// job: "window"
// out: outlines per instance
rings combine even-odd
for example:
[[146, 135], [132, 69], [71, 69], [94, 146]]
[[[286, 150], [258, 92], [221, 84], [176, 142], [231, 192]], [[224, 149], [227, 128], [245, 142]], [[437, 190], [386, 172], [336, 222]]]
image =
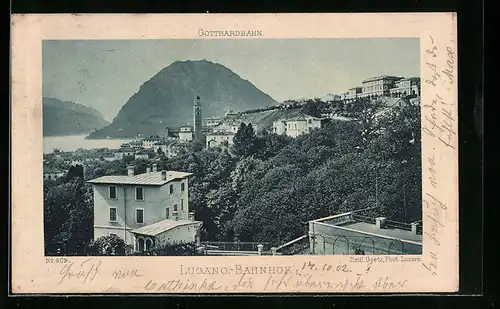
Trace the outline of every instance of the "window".
[[116, 186], [109, 186], [108, 189], [108, 198], [111, 199], [116, 199], [117, 197], [116, 190]]
[[117, 236], [117, 234], [113, 233], [109, 233], [109, 236]]
[[165, 218], [168, 219], [169, 219], [169, 209], [167, 206], [166, 210], [166, 214]]
[[183, 200], [184, 202], [184, 199], [181, 199], [181, 211], [185, 210], [184, 209], [183, 205], [184, 206]]
[[171, 195], [174, 191], [174, 187], [172, 183], [169, 188], [169, 189]]
[[311, 124], [312, 124], [312, 119], [308, 119], [308, 123]]
[[109, 221], [112, 222], [117, 222], [117, 209], [115, 207], [111, 207], [109, 210]]
[[174, 207], [173, 211], [176, 212], [177, 212], [177, 208], [178, 208], [177, 204], [175, 204]]
[[141, 224], [145, 223], [144, 222], [144, 209], [136, 209], [136, 223]]
[[139, 201], [143, 201], [144, 199], [144, 189], [141, 187], [136, 187], [135, 194], [135, 199]]
[[185, 184], [183, 181], [181, 184], [181, 191], [184, 191], [185, 189]]

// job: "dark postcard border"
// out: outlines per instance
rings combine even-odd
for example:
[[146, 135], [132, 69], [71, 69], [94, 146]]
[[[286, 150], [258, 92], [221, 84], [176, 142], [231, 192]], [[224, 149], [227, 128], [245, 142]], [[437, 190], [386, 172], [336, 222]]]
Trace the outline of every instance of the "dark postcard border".
[[[458, 11], [459, 55], [459, 145], [460, 212], [460, 294], [478, 295], [484, 292], [491, 297], [493, 292], [490, 285], [483, 286], [482, 199], [482, 159], [483, 121], [482, 116], [483, 102], [483, 1], [387, 1], [381, 1], [376, 4], [372, 1], [346, 1], [342, 3], [328, 3], [329, 7], [308, 2], [287, 2], [290, 8], [280, 8], [277, 3], [251, 8], [242, 4], [237, 8], [228, 6], [203, 5], [187, 2], [145, 1], [136, 3], [120, 1], [68, 1], [14, 0], [12, 4], [12, 13], [116, 13], [126, 12], [143, 13], [149, 12], [160, 13], [209, 13], [320, 12], [406, 12]], [[419, 298], [415, 296], [391, 298], [376, 294], [369, 297], [346, 295], [334, 300], [328, 295], [312, 297], [309, 293], [300, 298], [294, 297], [273, 295], [274, 298], [242, 295], [231, 299], [225, 299], [224, 303], [257, 305], [257, 299], [266, 298], [270, 306], [283, 307], [293, 304], [301, 307], [324, 306], [338, 308], [351, 308], [346, 304], [366, 305], [387, 304], [388, 299], [406, 307], [430, 305], [443, 307], [452, 303], [476, 307], [480, 304], [491, 306], [492, 302], [480, 297], [439, 298], [435, 296]], [[202, 301], [189, 296], [169, 298], [168, 303], [177, 307], [181, 305], [194, 307]], [[28, 303], [19, 297], [11, 298], [12, 304], [39, 307], [46, 298], [55, 298], [50, 296], [38, 296]], [[123, 301], [107, 296], [97, 297], [103, 305], [125, 305]], [[218, 306], [222, 304], [220, 296], [212, 295], [202, 304]], [[82, 305], [93, 304], [93, 299], [82, 295], [78, 300]], [[154, 301], [166, 305], [165, 298], [154, 297]], [[132, 298], [126, 297], [125, 301], [132, 307]], [[152, 300], [137, 295], [138, 299], [148, 302]], [[10, 223], [10, 212], [8, 212], [6, 228]], [[58, 299], [69, 305], [69, 299]], [[485, 272], [492, 279], [492, 273]], [[9, 279], [9, 294], [11, 283]]]

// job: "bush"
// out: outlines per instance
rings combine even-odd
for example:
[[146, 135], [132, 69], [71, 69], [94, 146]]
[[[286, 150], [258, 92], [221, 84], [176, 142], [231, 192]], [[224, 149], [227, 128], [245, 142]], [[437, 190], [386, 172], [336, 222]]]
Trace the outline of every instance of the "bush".
[[87, 255], [99, 256], [104, 255], [108, 256], [113, 255], [125, 255], [126, 249], [126, 245], [124, 241], [119, 237], [115, 235], [111, 235], [105, 236], [100, 237], [96, 240], [92, 240], [87, 247]]

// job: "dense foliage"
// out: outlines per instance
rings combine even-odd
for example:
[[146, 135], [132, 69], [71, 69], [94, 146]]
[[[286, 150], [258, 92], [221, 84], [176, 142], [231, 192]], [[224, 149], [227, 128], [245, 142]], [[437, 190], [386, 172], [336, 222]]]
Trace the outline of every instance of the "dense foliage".
[[[256, 135], [251, 125], [242, 124], [234, 139], [234, 145], [229, 147], [202, 149], [201, 145], [192, 145], [173, 158], [158, 156], [158, 169], [177, 170], [193, 173], [189, 188], [189, 205], [197, 220], [203, 221], [202, 240], [219, 241], [265, 241], [277, 246], [305, 234], [307, 229], [307, 221], [342, 212], [374, 206], [373, 215], [384, 215], [391, 220], [409, 223], [421, 219], [421, 176], [420, 105], [391, 108], [381, 113], [382, 107], [375, 102], [361, 101], [341, 107], [352, 117], [352, 121], [330, 121], [321, 128], [293, 139], [286, 136], [267, 133]], [[77, 170], [72, 170], [72, 176], [59, 183], [45, 183], [45, 209], [46, 251], [53, 254], [58, 247], [74, 254], [82, 251], [92, 238], [92, 197], [90, 187], [84, 183]], [[115, 161], [111, 162], [95, 162], [85, 168], [84, 179], [115, 174], [126, 174], [126, 164], [136, 164], [136, 173], [145, 172], [145, 161], [129, 162]], [[163, 250], [151, 254], [162, 255]], [[322, 102], [311, 102], [320, 106]]]

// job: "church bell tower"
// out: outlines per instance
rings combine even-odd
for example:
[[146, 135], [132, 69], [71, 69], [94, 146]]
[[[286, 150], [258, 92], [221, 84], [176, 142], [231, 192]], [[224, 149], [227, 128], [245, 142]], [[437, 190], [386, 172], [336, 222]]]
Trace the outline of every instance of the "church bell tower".
[[201, 140], [202, 130], [202, 122], [201, 103], [200, 96], [197, 96], [196, 100], [194, 102], [194, 108], [193, 112], [194, 122], [193, 120], [194, 125], [193, 129], [194, 133], [194, 140], [199, 141]]

